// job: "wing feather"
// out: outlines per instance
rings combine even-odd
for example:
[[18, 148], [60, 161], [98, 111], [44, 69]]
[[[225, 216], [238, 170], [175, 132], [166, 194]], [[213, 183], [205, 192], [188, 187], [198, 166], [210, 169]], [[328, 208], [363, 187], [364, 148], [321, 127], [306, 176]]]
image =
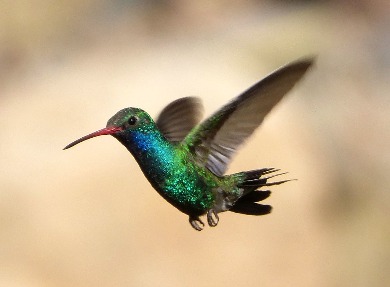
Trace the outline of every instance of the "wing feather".
[[203, 107], [200, 99], [195, 97], [185, 97], [174, 101], [164, 108], [156, 120], [156, 124], [159, 129], [162, 133], [170, 142], [175, 143], [181, 142], [188, 134], [200, 121], [202, 117], [203, 113]]
[[213, 114], [190, 132], [182, 142], [196, 157], [198, 164], [206, 167], [217, 175], [222, 176], [225, 172], [233, 156], [238, 148], [254, 131], [263, 121], [265, 117], [271, 110], [283, 97], [302, 77], [312, 64], [314, 62], [314, 58], [306, 58], [291, 63], [278, 69], [254, 85]]

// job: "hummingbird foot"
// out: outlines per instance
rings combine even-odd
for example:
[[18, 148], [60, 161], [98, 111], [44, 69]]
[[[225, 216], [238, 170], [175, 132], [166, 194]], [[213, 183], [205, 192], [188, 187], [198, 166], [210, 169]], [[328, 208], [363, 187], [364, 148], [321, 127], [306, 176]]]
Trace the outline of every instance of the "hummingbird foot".
[[204, 227], [204, 223], [201, 221], [199, 217], [195, 217], [191, 216], [189, 217], [189, 221], [191, 225], [194, 229], [198, 231], [202, 231]]
[[210, 209], [209, 211], [208, 209], [207, 216], [207, 220], [210, 227], [214, 227], [218, 224], [219, 220], [219, 217], [217, 213], [214, 209]]

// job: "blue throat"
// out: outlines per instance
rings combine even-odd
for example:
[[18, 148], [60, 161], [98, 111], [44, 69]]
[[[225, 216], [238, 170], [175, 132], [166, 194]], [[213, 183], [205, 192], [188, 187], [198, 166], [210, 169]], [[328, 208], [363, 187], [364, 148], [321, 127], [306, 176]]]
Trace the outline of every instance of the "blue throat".
[[122, 137], [117, 138], [132, 154], [138, 163], [143, 172], [147, 177], [153, 186], [162, 184], [166, 178], [170, 176], [175, 167], [174, 166], [177, 159], [177, 154], [175, 151], [175, 147], [163, 137], [161, 133], [157, 130], [140, 130], [142, 131], [134, 130], [127, 133]]

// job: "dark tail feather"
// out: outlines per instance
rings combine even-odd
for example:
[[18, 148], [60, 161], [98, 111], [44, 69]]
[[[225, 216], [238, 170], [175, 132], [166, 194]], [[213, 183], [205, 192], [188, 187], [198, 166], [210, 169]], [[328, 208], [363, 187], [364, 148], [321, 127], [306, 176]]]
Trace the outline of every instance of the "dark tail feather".
[[230, 211], [243, 214], [250, 215], [264, 215], [270, 213], [272, 209], [271, 205], [266, 205], [255, 203], [261, 201], [269, 197], [272, 191], [266, 190], [265, 191], [259, 190], [255, 190], [245, 195], [235, 202], [235, 203], [231, 209], [230, 207]]
[[273, 208], [269, 205], [264, 205], [253, 202], [236, 202], [234, 206], [229, 210], [236, 213], [239, 213], [249, 215], [262, 215], [269, 214]]
[[[285, 180], [273, 182], [266, 182], [271, 178], [281, 175], [286, 173], [280, 173], [269, 175], [278, 171], [278, 169], [270, 168], [263, 169], [244, 172], [244, 180], [236, 186], [244, 189], [244, 195], [235, 202], [232, 208], [229, 209], [230, 211], [243, 214], [252, 215], [264, 215], [270, 213], [273, 208], [269, 205], [263, 205], [256, 202], [261, 201], [269, 197], [272, 191], [266, 190], [257, 190], [264, 186], [269, 186], [278, 185], [289, 181], [291, 180]], [[265, 175], [267, 177], [260, 178]]]
[[243, 182], [238, 184], [238, 187], [242, 188], [246, 191], [247, 190], [251, 191], [263, 186], [267, 186], [278, 185], [287, 182], [292, 180], [285, 180], [273, 182], [266, 182], [270, 179], [274, 177], [282, 175], [287, 173], [282, 173], [272, 174], [272, 175], [261, 178], [262, 176], [271, 174], [272, 173], [279, 171], [279, 169], [269, 168], [263, 168], [265, 169], [255, 170], [244, 172], [245, 178]]
[[267, 198], [271, 195], [271, 191], [269, 190], [255, 190], [243, 196], [238, 200], [241, 202], [256, 202], [261, 201]]

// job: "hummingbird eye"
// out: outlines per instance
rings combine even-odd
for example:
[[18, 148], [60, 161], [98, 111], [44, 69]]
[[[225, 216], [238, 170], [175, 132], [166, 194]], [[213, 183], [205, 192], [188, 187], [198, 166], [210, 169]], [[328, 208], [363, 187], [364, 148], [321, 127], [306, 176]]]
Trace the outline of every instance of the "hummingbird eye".
[[137, 118], [134, 116], [132, 116], [128, 119], [127, 123], [131, 126], [135, 125], [137, 121]]

